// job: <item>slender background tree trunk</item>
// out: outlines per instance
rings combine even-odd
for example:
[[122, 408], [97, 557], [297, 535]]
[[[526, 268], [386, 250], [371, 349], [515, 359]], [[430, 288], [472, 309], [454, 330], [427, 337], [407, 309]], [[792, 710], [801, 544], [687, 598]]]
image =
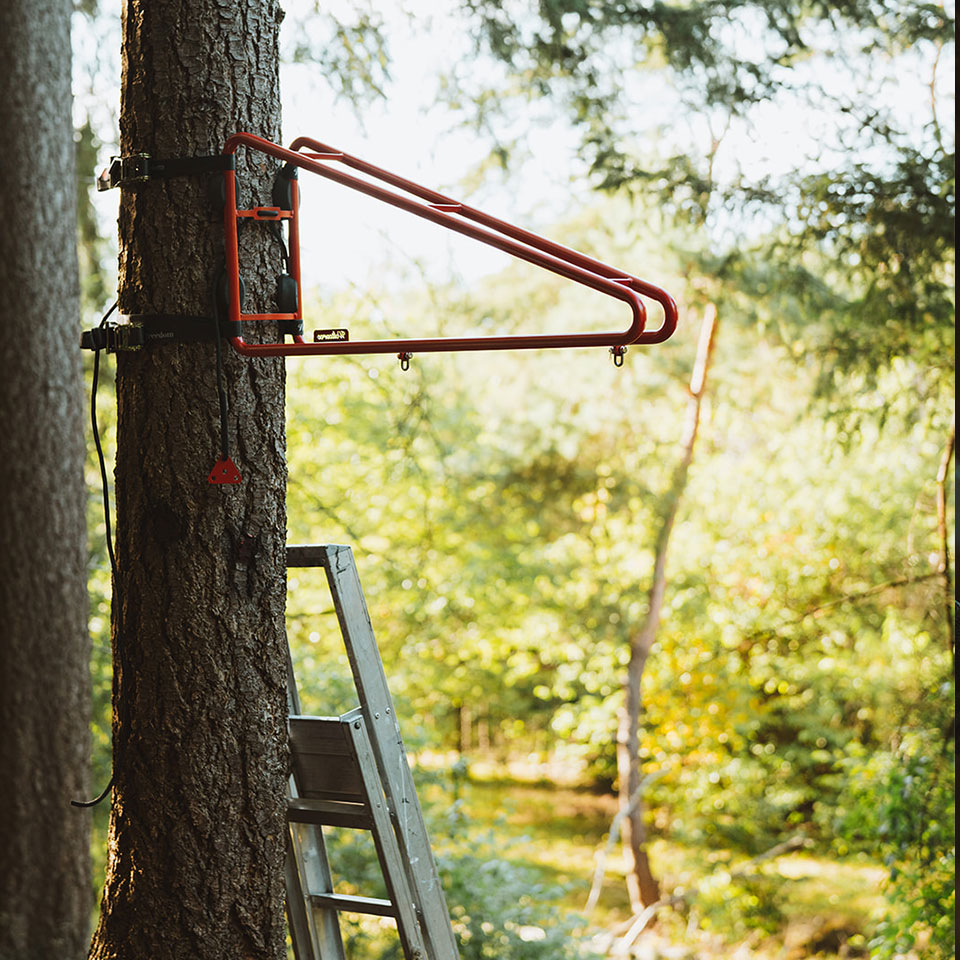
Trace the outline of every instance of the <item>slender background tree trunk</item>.
[[619, 721], [617, 753], [620, 805], [626, 812], [624, 820], [624, 838], [632, 868], [627, 877], [627, 884], [634, 910], [660, 901], [660, 885], [652, 873], [646, 848], [645, 806], [640, 791], [642, 772], [639, 754], [639, 742], [642, 713], [642, 677], [658, 631], [666, 587], [666, 565], [670, 538], [693, 458], [700, 420], [700, 413], [715, 339], [716, 323], [716, 307], [710, 303], [702, 322], [695, 363], [690, 385], [682, 455], [662, 505], [655, 549], [654, 572], [648, 596], [648, 610], [642, 626], [630, 638], [630, 656], [625, 687], [625, 702]]
[[942, 577], [945, 616], [951, 659], [955, 662], [955, 632], [956, 602], [952, 582], [947, 517], [948, 485], [950, 466], [954, 454], [955, 440], [955, 428], [952, 427], [943, 451], [936, 479], [937, 493], [936, 497], [938, 524], [938, 535], [940, 555], [938, 570]]
[[0, 324], [3, 337], [3, 364], [0, 373], [0, 497], [0, 874], [0, 959], [7, 960], [72, 960], [81, 956], [87, 942], [92, 902], [89, 856], [89, 813], [70, 807], [70, 798], [84, 798], [88, 792], [89, 720], [89, 648], [86, 583], [83, 396], [79, 342], [79, 288], [76, 242], [76, 186], [71, 112], [70, 3], [65, 0], [5, 0], [0, 6], [0, 130], [0, 183], [6, 202], [0, 233]]
[[[108, 869], [101, 916], [90, 954], [92, 958], [275, 960], [285, 956], [283, 906], [284, 802], [287, 761], [285, 679], [285, 497], [284, 382], [282, 361], [245, 360], [223, 347], [235, 458], [245, 478], [241, 486], [210, 486], [206, 477], [219, 453], [214, 345], [158, 346], [118, 355], [117, 552], [119, 579], [114, 608], [114, 787]], [[162, 158], [220, 153], [227, 136], [241, 129], [275, 140], [279, 137], [278, 33], [281, 14], [274, 0], [126, 0], [123, 13], [122, 152]], [[207, 176], [194, 176], [123, 187], [120, 221], [120, 311], [211, 315], [213, 285], [223, 263], [222, 221], [207, 199]], [[248, 292], [247, 308], [268, 309], [280, 264], [278, 244], [256, 223], [242, 235], [241, 266]], [[240, 154], [237, 179], [246, 205], [268, 204], [276, 162]]]

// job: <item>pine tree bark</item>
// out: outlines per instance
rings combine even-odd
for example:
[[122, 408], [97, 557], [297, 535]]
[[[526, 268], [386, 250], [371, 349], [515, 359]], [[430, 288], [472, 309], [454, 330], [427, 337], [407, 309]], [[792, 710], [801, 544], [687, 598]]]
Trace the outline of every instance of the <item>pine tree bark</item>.
[[70, 4], [67, 0], [6, 0], [0, 6], [0, 123], [4, 140], [0, 153], [0, 183], [7, 199], [0, 229], [0, 326], [4, 339], [0, 389], [0, 498], [0, 810], [0, 959], [8, 960], [74, 960], [82, 955], [88, 936], [92, 898], [89, 857], [89, 813], [71, 808], [69, 800], [87, 795], [90, 703], [86, 579], [83, 395], [79, 341], [79, 289], [76, 242], [76, 187], [71, 113]]
[[695, 363], [691, 379], [681, 459], [675, 468], [671, 483], [660, 509], [660, 521], [655, 548], [654, 572], [648, 596], [648, 609], [641, 627], [630, 636], [630, 656], [625, 684], [625, 702], [619, 718], [617, 755], [620, 808], [625, 811], [623, 831], [631, 868], [626, 877], [632, 906], [635, 912], [660, 900], [660, 888], [650, 866], [646, 845], [645, 805], [640, 791], [642, 772], [639, 753], [641, 724], [643, 715], [642, 686], [643, 674], [658, 632], [667, 583], [666, 566], [671, 535], [692, 462], [699, 429], [701, 407], [715, 339], [716, 323], [716, 307], [710, 303], [702, 322]]
[[[285, 956], [283, 907], [284, 803], [287, 762], [285, 678], [285, 500], [284, 377], [282, 360], [243, 360], [223, 345], [234, 457], [245, 478], [241, 486], [210, 486], [206, 476], [220, 453], [214, 345], [162, 345], [118, 355], [117, 544], [118, 577], [114, 606], [114, 785], [107, 875], [100, 920], [90, 958], [276, 960]], [[121, 152], [165, 158], [219, 153], [228, 135], [243, 129], [276, 141], [279, 134], [278, 32], [282, 15], [274, 0], [126, 0], [123, 13]], [[192, 176], [123, 187], [120, 218], [120, 311], [211, 316], [213, 286], [223, 263], [222, 222], [207, 200], [207, 178]], [[256, 224], [242, 236], [241, 257], [249, 308], [268, 310], [280, 259], [276, 242]], [[238, 182], [248, 205], [268, 203], [275, 164], [238, 155]]]

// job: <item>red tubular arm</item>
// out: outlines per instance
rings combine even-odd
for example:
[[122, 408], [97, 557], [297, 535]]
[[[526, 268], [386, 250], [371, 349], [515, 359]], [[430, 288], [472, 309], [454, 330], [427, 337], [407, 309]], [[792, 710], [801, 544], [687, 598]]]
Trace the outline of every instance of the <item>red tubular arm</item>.
[[[616, 332], [404, 339], [310, 343], [246, 344], [241, 336], [232, 338], [233, 347], [241, 354], [251, 356], [277, 356], [437, 352], [589, 346], [625, 346], [631, 343], [656, 343], [668, 339], [677, 325], [677, 307], [672, 297], [662, 289], [576, 251], [519, 228], [309, 138], [298, 138], [288, 149], [248, 133], [237, 133], [228, 139], [223, 153], [232, 154], [242, 145], [365, 194], [627, 303], [633, 317], [628, 329]], [[233, 171], [227, 171], [224, 217], [231, 320], [240, 321], [238, 249], [236, 235], [236, 192]], [[427, 202], [422, 203], [326, 165], [322, 160], [339, 162]], [[658, 302], [664, 311], [664, 322], [656, 330], [645, 332], [646, 312], [640, 294]], [[303, 147], [323, 156], [319, 157], [297, 152]]]
[[[340, 154], [338, 162], [362, 171], [431, 203], [457, 208], [451, 212], [479, 223], [497, 232], [601, 276], [629, 284], [632, 289], [658, 302], [663, 309], [664, 319], [660, 327], [652, 331], [645, 331], [632, 343], [659, 343], [669, 338], [676, 329], [678, 313], [674, 299], [663, 289], [572, 249], [544, 238], [427, 188], [346, 154]], [[322, 154], [339, 153], [335, 149], [309, 138], [300, 137], [291, 144], [291, 150], [310, 149]]]

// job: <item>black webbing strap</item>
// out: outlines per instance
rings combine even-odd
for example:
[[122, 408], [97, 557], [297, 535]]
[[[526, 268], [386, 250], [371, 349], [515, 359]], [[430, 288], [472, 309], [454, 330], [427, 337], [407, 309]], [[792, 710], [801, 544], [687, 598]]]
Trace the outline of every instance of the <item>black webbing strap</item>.
[[97, 179], [97, 190], [102, 191], [131, 183], [235, 169], [235, 158], [233, 154], [220, 154], [207, 156], [161, 159], [151, 157], [147, 154], [138, 154], [124, 157], [112, 157], [110, 167], [103, 171]]
[[[213, 319], [208, 316], [194, 316], [151, 314], [138, 314], [129, 316], [131, 323], [141, 326], [144, 332], [144, 344], [181, 343], [210, 342], [215, 340]], [[219, 326], [221, 338], [229, 338], [243, 335], [242, 325], [240, 321], [221, 320]]]
[[[128, 321], [120, 324], [109, 324], [83, 332], [81, 339], [81, 348], [92, 350], [104, 349], [109, 353], [139, 349], [144, 346], [183, 343], [211, 342], [215, 341], [213, 318], [206, 316], [166, 315], [158, 314], [135, 314], [129, 316]], [[243, 335], [242, 322], [225, 320], [219, 322], [220, 338], [230, 338]]]

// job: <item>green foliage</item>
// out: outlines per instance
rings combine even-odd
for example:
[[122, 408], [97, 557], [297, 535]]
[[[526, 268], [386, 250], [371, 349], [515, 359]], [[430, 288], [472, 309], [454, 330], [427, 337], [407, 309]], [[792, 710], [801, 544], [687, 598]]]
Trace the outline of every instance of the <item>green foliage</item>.
[[[420, 358], [405, 376], [386, 367], [382, 360], [341, 361], [322, 370], [294, 369], [290, 381], [291, 539], [343, 539], [354, 543], [404, 731], [417, 750], [469, 752], [515, 766], [519, 756], [563, 764], [609, 785], [615, 776], [614, 741], [629, 634], [645, 612], [645, 587], [652, 567], [652, 533], [675, 464], [686, 396], [681, 375], [694, 349], [695, 324], [688, 321], [667, 350], [631, 353], [627, 367], [616, 373], [603, 356]], [[723, 316], [701, 443], [671, 546], [668, 600], [656, 648], [647, 667], [641, 756], [646, 771], [664, 770], [649, 797], [652, 833], [701, 849], [755, 856], [799, 831], [828, 849], [864, 758], [886, 756], [903, 729], [948, 728], [953, 696], [943, 686], [950, 672], [937, 563], [933, 479], [941, 455], [939, 428], [928, 420], [907, 417], [880, 428], [866, 420], [856, 437], [809, 416], [808, 398], [815, 387], [817, 368], [797, 367], [792, 351], [772, 339], [758, 341], [731, 299]], [[432, 315], [497, 331], [509, 316], [508, 304], [526, 310], [525, 324], [582, 323], [583, 307], [578, 299], [535, 288], [517, 274], [503, 275], [482, 304], [455, 291], [433, 291]], [[773, 930], [787, 921], [775, 909], [784, 880], [775, 873], [733, 883], [698, 908], [705, 924], [735, 940], [751, 929]], [[343, 673], [338, 642], [291, 632], [294, 648], [311, 650], [319, 685]], [[402, 333], [414, 333], [424, 312], [417, 299], [370, 297]], [[589, 229], [592, 249], [620, 241], [616, 217], [607, 212], [570, 232], [569, 243], [585, 246], [576, 229]], [[347, 326], [365, 322], [363, 302], [326, 304]], [[877, 374], [877, 386], [887, 390], [896, 373]], [[918, 870], [921, 862], [913, 851], [902, 856]]]
[[[954, 291], [955, 155], [938, 146], [922, 151], [901, 143], [891, 144], [892, 158], [883, 171], [856, 162], [840, 175], [835, 171], [802, 178], [786, 198], [775, 189], [755, 190], [746, 201], [785, 208], [790, 222], [783, 233], [732, 255], [715, 265], [718, 278], [729, 283], [742, 307], [765, 326], [776, 328], [795, 354], [812, 356], [820, 366], [817, 394], [849, 403], [868, 394], [878, 397], [871, 406], [884, 418], [893, 411], [915, 417], [924, 407], [944, 425], [952, 394], [955, 302]], [[884, 396], [884, 376], [892, 371], [911, 394], [905, 411], [898, 395]], [[897, 135], [884, 127], [885, 136], [896, 143]]]
[[[652, 831], [700, 851], [755, 856], [800, 829], [827, 850], [834, 834], [844, 839], [833, 855], [875, 851], [879, 837], [892, 870], [890, 916], [875, 933], [878, 951], [911, 941], [949, 947], [952, 796], [952, 691], [938, 576], [932, 489], [941, 443], [928, 421], [865, 428], [844, 448], [835, 427], [810, 419], [806, 401], [817, 372], [797, 368], [788, 350], [755, 339], [730, 306], [721, 331], [700, 449], [674, 535], [667, 609], [646, 677], [642, 759], [646, 770], [665, 770], [649, 798]], [[643, 613], [658, 499], [669, 483], [686, 398], [680, 375], [692, 353], [696, 326], [688, 321], [668, 351], [632, 352], [620, 372], [596, 355], [418, 359], [405, 376], [381, 359], [292, 364], [289, 378], [290, 540], [353, 543], [408, 747], [427, 757], [465, 750], [506, 765], [550, 760], [587, 778], [612, 781], [616, 721], [628, 633]], [[561, 889], [531, 874], [520, 853], [458, 821], [442, 859], [466, 955], [544, 957], [573, 952], [579, 923], [551, 906]], [[290, 582], [289, 633], [308, 711], [341, 712], [354, 706], [349, 673], [322, 578], [299, 570]], [[511, 302], [528, 311], [526, 323], [582, 323], [583, 305], [509, 274], [482, 305], [458, 292], [433, 291], [432, 304], [458, 322], [504, 330]], [[109, 574], [103, 550], [97, 471], [89, 464], [97, 783], [109, 777]], [[697, 903], [701, 924], [731, 940], [785, 923], [776, 909], [784, 878], [766, 873], [704, 890]], [[373, 851], [345, 841], [334, 850], [365, 894], [377, 890]], [[366, 303], [345, 299], [325, 306], [325, 315], [347, 327], [379, 322]], [[377, 301], [392, 323], [415, 330], [425, 312], [416, 297]], [[393, 949], [385, 932], [352, 923], [346, 933], [358, 956]], [[113, 406], [105, 387], [99, 408], [109, 445]], [[592, 242], [619, 243], [615, 219], [602, 216], [610, 234], [591, 232]], [[450, 833], [437, 812], [433, 836]]]
[[376, 98], [384, 98], [390, 78], [389, 67], [390, 60], [389, 47], [382, 16], [372, 10], [353, 9], [347, 17], [338, 16], [327, 9], [327, 5], [313, 2], [307, 10], [300, 8], [294, 13], [294, 20], [283, 32], [284, 37], [291, 38], [285, 45], [283, 56], [286, 61], [294, 63], [308, 63], [314, 66], [338, 94], [358, 109]]
[[531, 868], [523, 865], [514, 852], [519, 844], [529, 844], [529, 838], [511, 842], [492, 832], [484, 835], [472, 830], [466, 835], [467, 823], [457, 823], [457, 810], [453, 807], [451, 824], [454, 838], [459, 834], [467, 849], [441, 855], [438, 863], [462, 960], [576, 960], [596, 956], [587, 950], [579, 934], [585, 921], [573, 914], [561, 912], [556, 903], [564, 893], [563, 887], [543, 883]]
[[698, 888], [695, 900], [696, 909], [702, 915], [701, 926], [708, 931], [716, 931], [729, 941], [738, 941], [758, 932], [767, 935], [777, 933], [783, 926], [786, 919], [781, 906], [788, 897], [785, 887], [787, 883], [782, 877], [760, 873], [733, 877], [727, 871], [720, 871], [708, 879]]
[[[536, 870], [522, 859], [530, 838], [507, 839], [491, 831], [481, 832], [464, 814], [458, 801], [444, 806], [424, 804], [435, 848], [439, 846], [438, 868], [463, 960], [588, 960], [593, 956], [582, 943], [583, 920], [561, 909], [558, 903], [566, 891], [561, 885], [545, 882]], [[340, 892], [382, 897], [387, 895], [370, 834], [349, 830], [327, 830], [326, 841], [336, 887]], [[380, 960], [393, 960], [401, 956], [395, 931], [369, 919], [347, 916], [341, 922], [348, 956]], [[418, 777], [418, 791], [423, 797], [425, 780], [442, 785], [447, 799], [449, 782], [456, 783], [459, 772], [455, 769]]]
[[[546, 0], [526, 12], [498, 0], [464, 0], [480, 47], [503, 66], [502, 78], [462, 70], [454, 77], [452, 102], [486, 131], [538, 100], [550, 102], [549, 123], [555, 123], [558, 109], [577, 130], [595, 187], [654, 201], [701, 233], [690, 256], [720, 306], [736, 299], [742, 314], [783, 335], [792, 352], [820, 364], [817, 391], [850, 430], [871, 414], [884, 420], [899, 404], [884, 396], [865, 406], [862, 395], [878, 393], [877, 378], [898, 368], [911, 393], [910, 415], [937, 416], [941, 425], [949, 421], [954, 339], [955, 152], [951, 87], [939, 79], [948, 76], [955, 43], [951, 9], [928, 3], [804, 3], [793, 0], [740, 0], [632, 5], [596, 0]], [[779, 135], [793, 143], [793, 155], [779, 159], [770, 132], [776, 115], [796, 117]], [[495, 148], [506, 158], [503, 136]]]
[[[940, 730], [927, 726], [907, 735], [896, 750], [858, 758], [849, 762], [840, 825], [845, 840], [879, 851], [889, 871], [887, 889], [891, 910], [880, 925], [872, 945], [877, 957], [895, 957], [923, 943], [924, 957], [946, 960], [955, 954], [955, 744], [950, 727]], [[947, 691], [935, 691], [929, 705], [935, 707], [943, 702], [935, 694]], [[953, 718], [942, 715], [939, 720], [951, 723]]]
[[[657, 525], [678, 453], [699, 303], [716, 302], [722, 324], [697, 454], [670, 548], [666, 609], [645, 679], [641, 758], [645, 771], [663, 774], [648, 795], [651, 837], [684, 846], [695, 864], [754, 856], [801, 831], [824, 857], [881, 856], [888, 871], [889, 914], [869, 934], [876, 957], [953, 955], [953, 696], [932, 482], [953, 417], [955, 155], [948, 109], [935, 109], [921, 126], [893, 108], [885, 78], [925, 73], [935, 94], [937, 58], [952, 46], [952, 25], [942, 7], [927, 4], [752, 2], [622, 4], [550, 0], [523, 11], [492, 0], [465, 3], [487, 48], [510, 72], [497, 90], [489, 63], [458, 65], [459, 94], [474, 94], [480, 126], [520, 100], [528, 112], [544, 97], [550, 123], [563, 108], [579, 131], [595, 186], [632, 195], [633, 205], [611, 199], [550, 232], [571, 245], [618, 263], [641, 263], [686, 305], [680, 331], [664, 347], [631, 350], [625, 368], [615, 371], [601, 352], [416, 358], [408, 374], [379, 357], [289, 364], [289, 540], [353, 544], [408, 748], [432, 763], [464, 772], [468, 756], [531, 778], [556, 769], [602, 788], [614, 786], [617, 718], [629, 639], [644, 615]], [[579, 957], [581, 922], [557, 905], [564, 891], [499, 834], [486, 834], [453, 803], [449, 817], [434, 811], [434, 832], [464, 959]], [[515, 268], [473, 289], [333, 296], [311, 312], [360, 336], [514, 332], [613, 327], [618, 320], [588, 292], [570, 292]], [[358, 105], [384, 94], [389, 77], [389, 37], [378, 13], [305, 19], [287, 56], [320, 63], [340, 93]], [[289, 634], [307, 711], [341, 713], [353, 706], [352, 684], [322, 579], [299, 570], [290, 582]], [[730, 940], [783, 931], [791, 881], [767, 869], [746, 877], [721, 871], [701, 885], [693, 904], [701, 926]], [[94, 460], [88, 463], [94, 694], [94, 782], [106, 783], [110, 767], [109, 581]], [[802, 111], [812, 101], [827, 120], [822, 149], [775, 174], [749, 167], [745, 137], [765, 107]], [[86, 306], [106, 301], [105, 248], [83, 183], [78, 202]], [[345, 836], [331, 841], [333, 858], [364, 893], [376, 893], [379, 879], [371, 846]], [[348, 921], [346, 937], [355, 956], [397, 956], [395, 942], [378, 927]], [[97, 159], [96, 125], [88, 118], [77, 132], [78, 172], [86, 177]], [[638, 128], [659, 97], [670, 104], [668, 122]], [[807, 406], [815, 394], [844, 416], [825, 423]], [[100, 417], [109, 437], [112, 409], [104, 391]], [[831, 92], [819, 80], [849, 62]], [[724, 139], [741, 145], [723, 170]], [[687, 872], [666, 865], [665, 890]], [[585, 855], [571, 870], [585, 877], [593, 866]]]
[[919, 44], [946, 45], [953, 41], [953, 22], [942, 7], [924, 3], [800, 3], [795, 0], [731, 0], [727, 2], [659, 3], [632, 6], [606, 1], [548, 0], [524, 15], [501, 0], [465, 0], [464, 9], [475, 21], [474, 31], [482, 48], [527, 82], [527, 92], [559, 101], [584, 129], [594, 168], [604, 174], [619, 167], [640, 173], [643, 167], [622, 150], [623, 134], [617, 127], [632, 96], [628, 83], [614, 84], [613, 76], [641, 70], [667, 69], [671, 82], [685, 89], [701, 110], [719, 107], [738, 114], [793, 87], [811, 58], [829, 52], [837, 37], [849, 38], [849, 52], [896, 55]]

